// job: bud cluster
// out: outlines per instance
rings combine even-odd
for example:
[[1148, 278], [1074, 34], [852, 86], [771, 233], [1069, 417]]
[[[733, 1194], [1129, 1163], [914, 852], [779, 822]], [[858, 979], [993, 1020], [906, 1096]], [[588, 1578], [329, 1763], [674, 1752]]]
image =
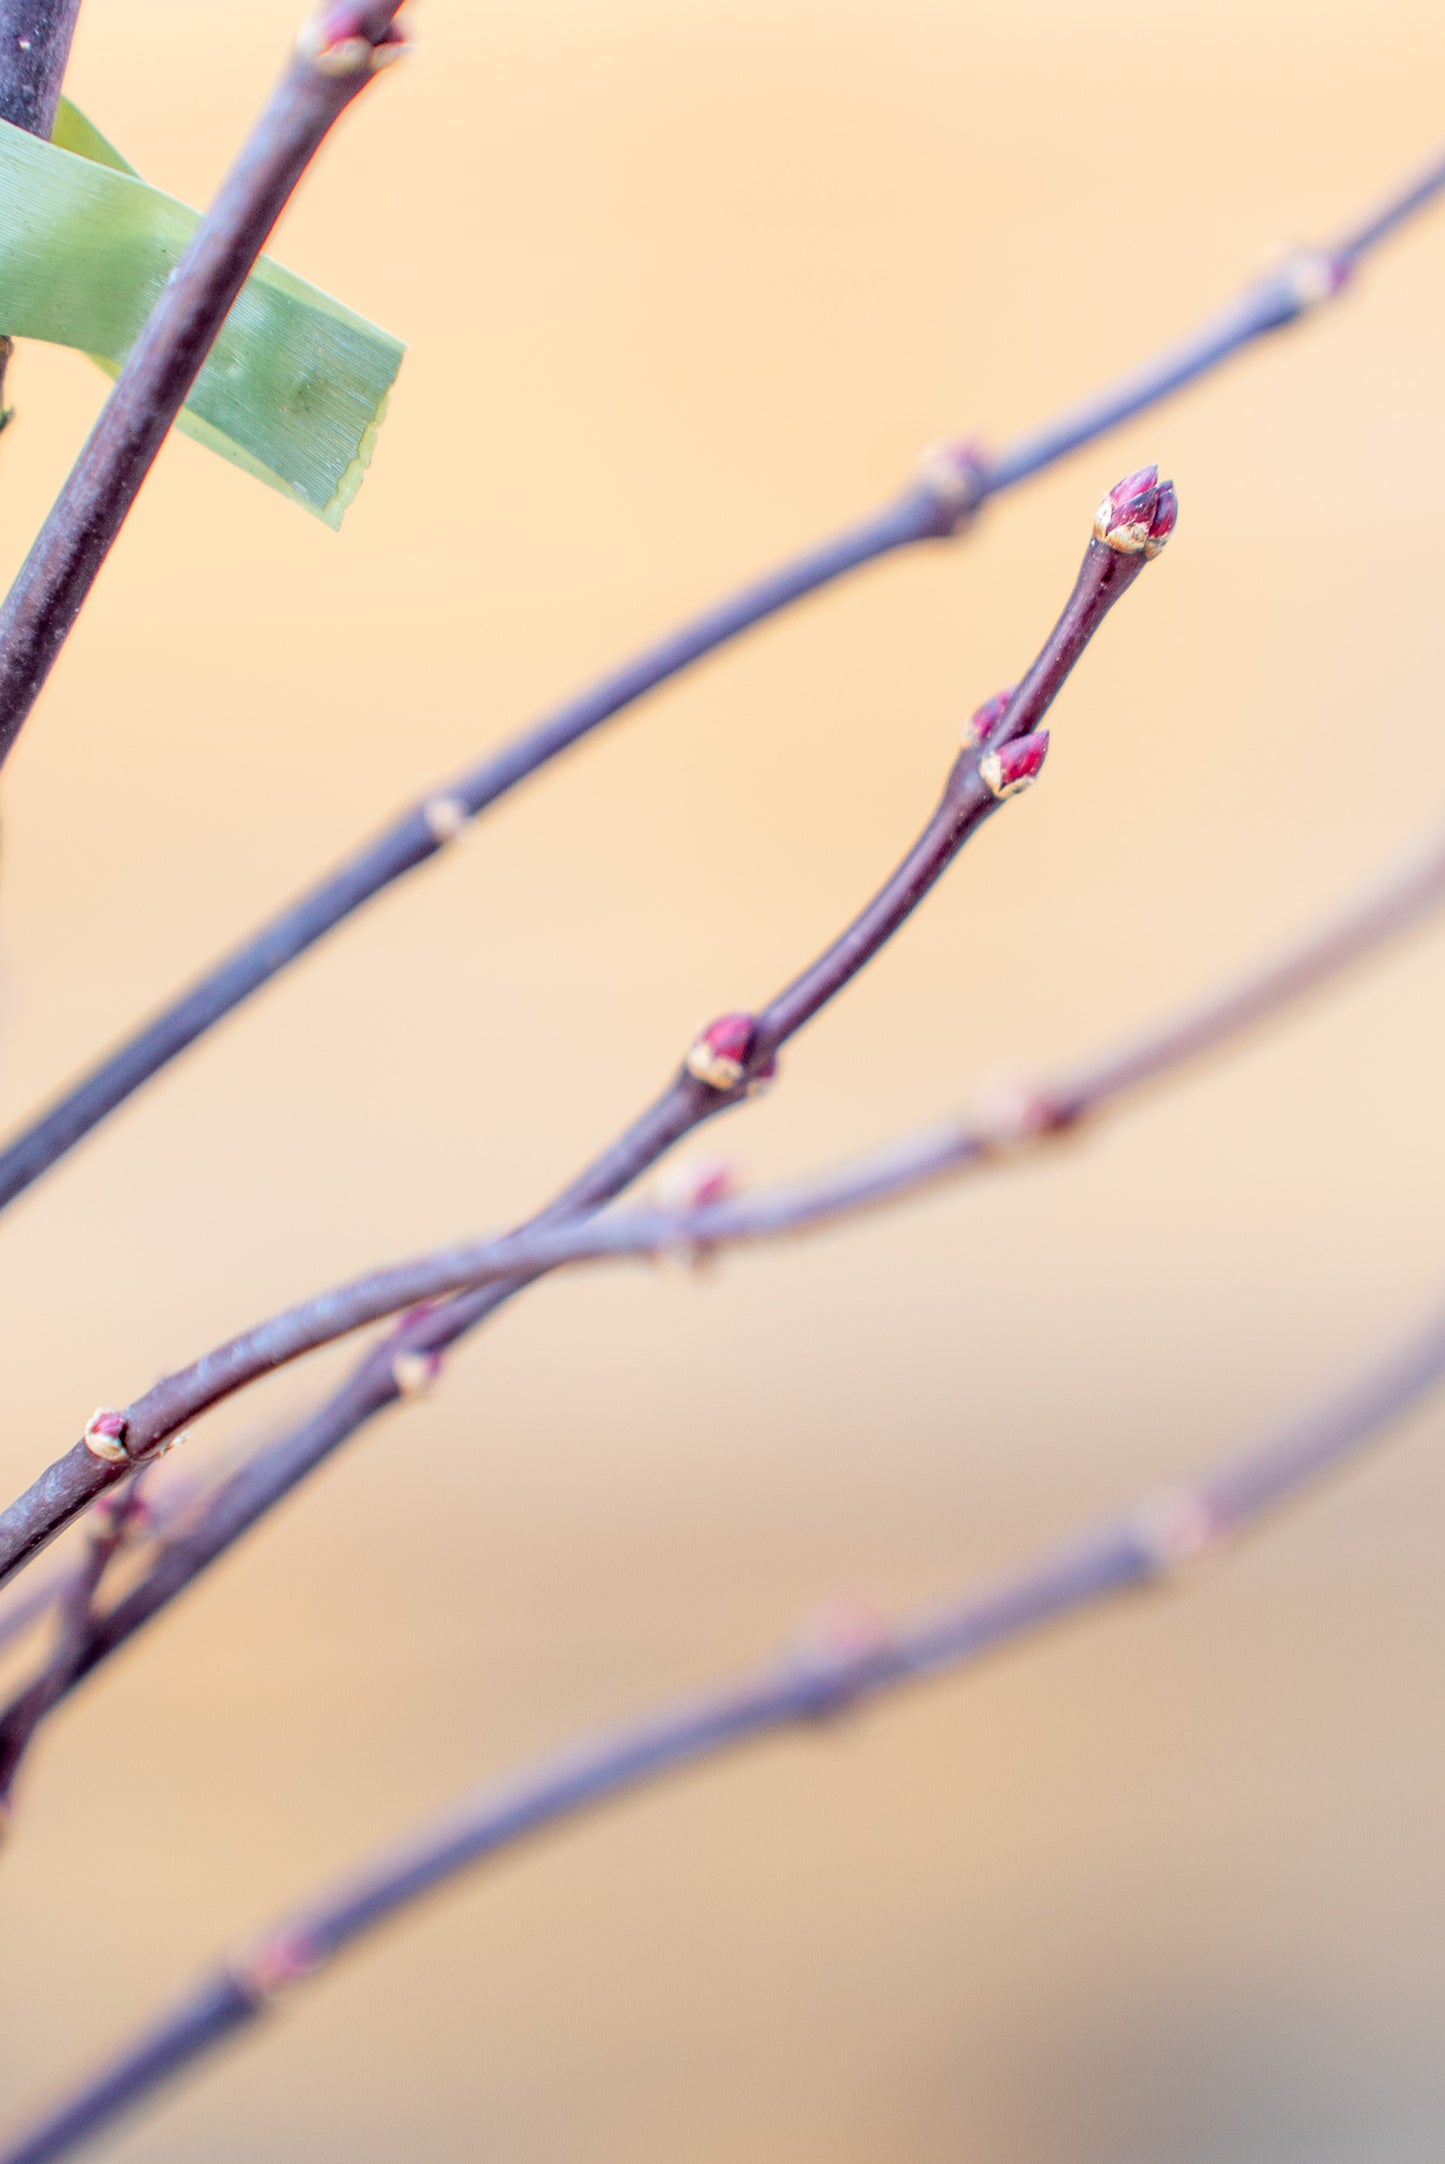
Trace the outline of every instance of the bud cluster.
[[1177, 496], [1172, 481], [1160, 481], [1157, 465], [1151, 465], [1128, 476], [1107, 494], [1100, 505], [1094, 524], [1095, 539], [1122, 554], [1140, 554], [1151, 559], [1163, 549], [1177, 521]]

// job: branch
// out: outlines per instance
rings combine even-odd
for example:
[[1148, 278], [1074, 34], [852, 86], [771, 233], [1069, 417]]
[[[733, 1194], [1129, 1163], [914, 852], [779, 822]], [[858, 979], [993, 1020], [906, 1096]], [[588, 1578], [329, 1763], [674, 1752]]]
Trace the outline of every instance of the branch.
[[[619, 1194], [690, 1131], [741, 1101], [774, 1075], [779, 1050], [862, 970], [910, 916], [970, 838], [1006, 798], [1033, 781], [1047, 752], [1043, 719], [1090, 639], [1172, 530], [1176, 514], [1175, 491], [1150, 468], [1121, 483], [1102, 504], [1072, 594], [1042, 650], [1017, 690], [989, 708], [988, 736], [966, 746], [953, 765], [936, 810], [907, 856], [845, 932], [758, 1015], [726, 1015], [704, 1032], [663, 1094], [546, 1209], [531, 1221], [531, 1229], [576, 1220]], [[0, 1516], [0, 1584], [4, 1583], [101, 1494], [159, 1452], [203, 1403], [215, 1404], [255, 1371], [234, 1373], [223, 1354], [161, 1384], [124, 1411], [98, 1414], [79, 1443]], [[348, 1406], [347, 1429], [403, 1394], [415, 1366], [439, 1364], [439, 1354], [527, 1282], [515, 1276], [409, 1319], [367, 1359], [337, 1400]]]
[[52, 134], [81, 0], [0, 0], [0, 119], [48, 141]]
[[[352, 1331], [423, 1302], [524, 1274], [530, 1282], [559, 1267], [627, 1257], [711, 1257], [724, 1248], [802, 1235], [911, 1196], [965, 1173], [997, 1169], [1078, 1130], [1131, 1093], [1186, 1069], [1288, 1009], [1419, 924], [1445, 901], [1444, 835], [1385, 881], [1367, 890], [1334, 919], [1240, 981], [1080, 1066], [1017, 1085], [973, 1117], [914, 1135], [813, 1178], [753, 1194], [731, 1196], [725, 1167], [680, 1168], [688, 1202], [609, 1215], [452, 1247], [362, 1277], [283, 1312], [167, 1380], [170, 1392], [195, 1392], [193, 1419], [211, 1390], [235, 1388]], [[116, 1607], [101, 1616], [65, 1688], [78, 1684], [184, 1590], [259, 1516], [249, 1468], [208, 1493], [219, 1500], [214, 1516], [201, 1504], [182, 1539], [169, 1541], [151, 1570]], [[13, 1773], [42, 1713], [54, 1703], [46, 1670], [0, 1714], [0, 1792]], [[56, 1597], [59, 1581], [0, 1610], [0, 1645], [14, 1637]], [[413, 1387], [432, 1378], [425, 1361], [401, 1374]]]
[[[81, 0], [0, 0], [0, 119], [48, 141], [53, 130]], [[13, 416], [4, 406], [6, 379], [14, 348], [11, 336], [0, 333], [0, 432]]]
[[772, 1665], [550, 1760], [482, 1794], [458, 1812], [287, 1919], [202, 1981], [180, 2005], [0, 2155], [0, 2164], [52, 2164], [268, 2011], [288, 1988], [319, 1975], [345, 1950], [465, 1871], [540, 1832], [684, 1767], [718, 1758], [749, 1740], [848, 1713], [909, 1683], [964, 1666], [1009, 1643], [1124, 1593], [1165, 1585], [1350, 1459], [1445, 1380], [1445, 1313], [1380, 1366], [1300, 1420], [1189, 1484], [1157, 1491], [1114, 1520], [1031, 1561], [1015, 1573], [892, 1628], [842, 1608]]
[[118, 1107], [212, 1027], [388, 886], [436, 855], [510, 790], [653, 691], [753, 627], [856, 570], [921, 541], [953, 538], [968, 530], [983, 504], [1208, 373], [1267, 333], [1288, 324], [1340, 292], [1364, 256], [1445, 189], [1444, 157], [1337, 242], [1295, 255], [1188, 339], [1113, 388], [991, 459], [974, 444], [952, 444], [930, 454], [915, 481], [895, 501], [692, 620], [553, 712], [493, 756], [436, 789], [212, 968], [30, 1123], [0, 1154], [0, 1209], [15, 1199]]
[[190, 247], [142, 330], [96, 425], [0, 611], [0, 763], [8, 757], [173, 422], [290, 196], [335, 122], [381, 67], [406, 49], [393, 24], [402, 0], [348, 0], [320, 8], [304, 29], [291, 63]]

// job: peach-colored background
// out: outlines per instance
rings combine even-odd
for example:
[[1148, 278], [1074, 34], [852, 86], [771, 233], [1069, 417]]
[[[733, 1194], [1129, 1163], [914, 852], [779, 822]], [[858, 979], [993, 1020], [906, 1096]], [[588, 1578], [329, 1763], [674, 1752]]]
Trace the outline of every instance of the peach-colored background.
[[[168, 449], [4, 782], [0, 1096], [11, 1119], [402, 800], [721, 588], [884, 496], [937, 434], [976, 426], [1000, 441], [1182, 329], [1286, 244], [1345, 221], [1440, 134], [1445, 31], [1423, 0], [1119, 0], [1106, 11], [1043, 0], [745, 0], [428, 0], [418, 58], [352, 115], [286, 223], [277, 252], [413, 342], [372, 475], [340, 541], [183, 441]], [[719, 1136], [755, 1178], [816, 1163], [953, 1107], [998, 1069], [1088, 1050], [1296, 928], [1431, 824], [1443, 800], [1445, 219], [1392, 246], [1343, 307], [990, 511], [975, 541], [877, 569], [675, 687], [521, 796], [214, 1036], [10, 1214], [0, 1237], [7, 1493], [74, 1437], [79, 1420], [244, 1322], [353, 1268], [517, 1214], [551, 1190], [659, 1082], [701, 1018], [767, 995], [889, 864], [931, 797], [963, 712], [1026, 661], [1066, 589], [1103, 485], [1156, 454], [1180, 482], [1179, 535], [1060, 703], [1047, 785], [996, 823], [896, 948], [789, 1056], [785, 1086]], [[1046, 1166], [692, 1282], [639, 1269], [544, 1288], [465, 1354], [436, 1398], [380, 1425], [50, 1729], [0, 1874], [0, 2097], [16, 2115], [265, 1917], [479, 1777], [769, 1649], [827, 1592], [923, 1599], [1229, 1445], [1335, 1381], [1439, 1295], [1441, 943], [1426, 938], [1329, 1003]], [[1442, 2076], [1441, 1412], [1369, 1468], [1178, 1598], [1095, 1621], [824, 1737], [783, 1743], [563, 1834], [411, 1920], [111, 2147], [136, 2164], [687, 2158], [793, 2164], [1225, 2164], [1438, 2156]], [[276, 69], [293, 1], [86, 0], [73, 90], [149, 177], [204, 200]], [[104, 388], [77, 356], [24, 349], [0, 463], [0, 548], [17, 562]], [[325, 1373], [299, 1372], [193, 1437], [193, 1464], [311, 1403]]]

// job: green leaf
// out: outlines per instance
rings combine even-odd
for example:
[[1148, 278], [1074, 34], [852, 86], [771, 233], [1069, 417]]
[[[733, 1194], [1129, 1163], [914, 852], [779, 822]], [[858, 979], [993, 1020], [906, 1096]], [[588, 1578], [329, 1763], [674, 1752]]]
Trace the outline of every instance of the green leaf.
[[[262, 259], [237, 300], [176, 426], [337, 528], [364, 475], [405, 348], [395, 339], [266, 257]], [[0, 121], [0, 325], [6, 334], [77, 347], [115, 375], [200, 222], [199, 213], [144, 182], [75, 107], [63, 100], [51, 145]]]

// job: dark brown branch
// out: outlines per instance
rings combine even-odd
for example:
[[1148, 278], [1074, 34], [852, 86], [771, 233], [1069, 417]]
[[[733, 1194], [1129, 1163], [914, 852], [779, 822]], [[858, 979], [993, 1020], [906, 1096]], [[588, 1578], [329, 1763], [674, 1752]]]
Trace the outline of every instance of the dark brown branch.
[[0, 1151], [0, 1209], [16, 1198], [134, 1093], [216, 1024], [375, 896], [434, 856], [504, 795], [646, 695], [758, 624], [859, 569], [921, 542], [951, 538], [968, 530], [982, 505], [1204, 376], [1266, 334], [1293, 322], [1342, 290], [1367, 252], [1433, 201], [1445, 185], [1445, 159], [1440, 159], [1333, 244], [1297, 254], [1184, 341], [1121, 382], [993, 457], [969, 442], [947, 445], [927, 458], [917, 479], [896, 500], [708, 610], [561, 706], [493, 756], [439, 787], [218, 963], [77, 1082]]
[[[52, 134], [81, 0], [0, 0], [0, 119], [48, 141]], [[4, 405], [7, 374], [13, 354], [13, 340], [0, 334], [0, 431], [13, 417]]]
[[333, 125], [385, 61], [404, 49], [392, 26], [402, 0], [357, 0], [322, 8], [311, 20], [275, 93], [128, 357], [99, 419], [0, 611], [0, 762], [7, 758], [155, 458], [285, 204]]
[[706, 1762], [771, 1733], [841, 1716], [912, 1683], [952, 1670], [1114, 1597], [1167, 1584], [1355, 1456], [1445, 1380], [1445, 1315], [1440, 1315], [1381, 1366], [1292, 1425], [1190, 1483], [1157, 1491], [1121, 1516], [1025, 1564], [1019, 1571], [893, 1627], [843, 1608], [767, 1667], [534, 1767], [464, 1803], [452, 1817], [376, 1860], [337, 1889], [289, 1917], [201, 1982], [182, 2002], [0, 2155], [0, 2164], [54, 2164], [268, 2011], [287, 1990], [322, 1973], [341, 1953], [469, 1870], [533, 1836], [682, 1768]]
[[[778, 1051], [871, 960], [902, 925], [999, 802], [1035, 777], [1046, 749], [1043, 719], [1091, 636], [1173, 527], [1174, 490], [1151, 470], [1135, 475], [1105, 499], [1070, 599], [1043, 650], [1015, 693], [993, 714], [986, 743], [969, 745], [954, 763], [937, 809], [914, 847], [858, 917], [821, 957], [757, 1015], [727, 1015], [703, 1034], [665, 1091], [528, 1229], [564, 1224], [595, 1210], [629, 1186], [687, 1133], [740, 1102], [773, 1072]], [[178, 1377], [168, 1378], [126, 1410], [96, 1417], [79, 1443], [0, 1516], [0, 1584], [13, 1575], [105, 1490], [156, 1453], [195, 1414], [253, 1377], [254, 1361], [226, 1349]], [[427, 1365], [528, 1280], [512, 1277], [407, 1320], [369, 1356], [337, 1402], [346, 1406], [346, 1430], [404, 1393], [416, 1363]], [[256, 1478], [256, 1462], [240, 1478]]]
[[[272, 1318], [187, 1371], [198, 1380], [262, 1374], [375, 1320], [464, 1288], [477, 1289], [516, 1274], [532, 1280], [556, 1268], [625, 1257], [711, 1256], [723, 1248], [803, 1235], [908, 1197], [965, 1173], [996, 1169], [1083, 1127], [1136, 1090], [1185, 1070], [1292, 1007], [1420, 924], [1445, 902], [1445, 839], [1438, 839], [1387, 880], [1371, 887], [1335, 918], [1240, 981], [1086, 1063], [1000, 1091], [979, 1115], [918, 1134], [815, 1177], [759, 1193], [729, 1196], [715, 1168], [685, 1182], [713, 1199], [629, 1211], [453, 1247], [365, 1276]], [[79, 1682], [174, 1599], [252, 1519], [235, 1517], [236, 1498], [249, 1492], [250, 1474], [242, 1473], [216, 1515], [197, 1523], [195, 1540], [163, 1558], [120, 1604], [99, 1619], [84, 1658], [68, 1681]], [[13, 1738], [34, 1734], [33, 1705], [51, 1703], [46, 1670], [0, 1716], [0, 1780], [19, 1763]], [[0, 1643], [13, 1636], [56, 1596], [51, 1586], [0, 1611]]]
[[52, 134], [81, 0], [0, 0], [0, 119], [47, 141]]

